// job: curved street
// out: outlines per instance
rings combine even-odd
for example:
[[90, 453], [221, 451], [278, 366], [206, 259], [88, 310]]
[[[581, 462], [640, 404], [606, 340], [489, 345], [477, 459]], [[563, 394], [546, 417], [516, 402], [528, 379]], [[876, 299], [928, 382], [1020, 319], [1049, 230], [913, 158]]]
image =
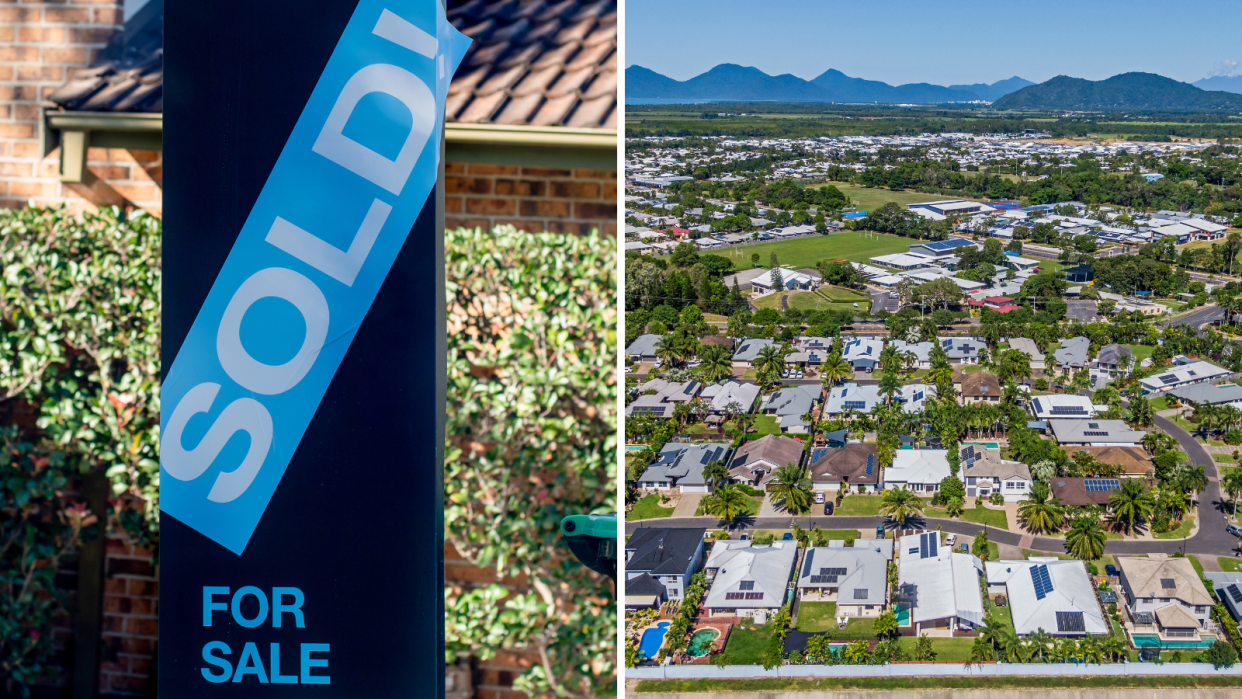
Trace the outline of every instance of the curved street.
[[[1156, 426], [1176, 439], [1195, 465], [1204, 465], [1209, 481], [1207, 489], [1200, 496], [1197, 507], [1200, 525], [1196, 533], [1189, 538], [1151, 541], [1143, 540], [1107, 540], [1105, 554], [1183, 553], [1230, 556], [1238, 549], [1239, 541], [1225, 530], [1225, 504], [1219, 485], [1219, 475], [1212, 457], [1189, 433], [1163, 417], [1156, 416]], [[883, 516], [820, 516], [806, 515], [739, 518], [729, 529], [733, 531], [787, 529], [796, 521], [803, 528], [872, 530], [882, 524], [888, 529], [896, 528], [896, 523]], [[992, 542], [1048, 552], [1064, 552], [1064, 540], [1044, 537], [1035, 537], [962, 520], [917, 517], [908, 521], [907, 528], [933, 529], [939, 526], [944, 531], [973, 537], [983, 528]], [[683, 517], [632, 521], [626, 521], [626, 535], [643, 525], [673, 528], [719, 528], [719, 521], [712, 517]]]

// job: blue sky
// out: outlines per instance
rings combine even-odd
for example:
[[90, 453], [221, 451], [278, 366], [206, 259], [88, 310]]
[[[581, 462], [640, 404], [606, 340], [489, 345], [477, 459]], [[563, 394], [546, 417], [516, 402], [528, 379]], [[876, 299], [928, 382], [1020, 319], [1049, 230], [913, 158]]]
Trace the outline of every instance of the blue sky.
[[1152, 72], [1189, 83], [1214, 74], [1241, 75], [1242, 4], [1233, 0], [1128, 0], [1092, 0], [1021, 2], [1010, 0], [854, 0], [850, 2], [795, 0], [625, 0], [625, 65], [641, 65], [678, 80], [685, 80], [724, 62], [753, 66], [773, 75], [789, 73], [808, 80], [833, 67], [849, 75], [896, 84], [916, 82], [939, 84], [990, 83], [1016, 75], [1039, 83], [1060, 74], [1096, 80], [1125, 72]]

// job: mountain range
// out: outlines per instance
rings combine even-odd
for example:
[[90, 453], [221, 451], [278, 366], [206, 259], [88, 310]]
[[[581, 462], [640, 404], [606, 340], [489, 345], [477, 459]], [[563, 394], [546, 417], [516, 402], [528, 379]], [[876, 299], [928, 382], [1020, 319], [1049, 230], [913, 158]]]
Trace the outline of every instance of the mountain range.
[[1061, 110], [1242, 111], [1242, 77], [1212, 77], [1190, 84], [1150, 73], [1126, 73], [1098, 81], [1058, 76], [1038, 85], [1017, 76], [990, 84], [939, 86], [921, 82], [894, 86], [883, 82], [851, 77], [833, 68], [808, 81], [789, 74], [771, 76], [756, 68], [724, 63], [688, 80], [678, 81], [635, 64], [626, 69], [626, 97], [694, 100], [914, 104], [935, 104], [989, 101], [998, 109]]
[[1041, 84], [1028, 86], [1000, 98], [992, 103], [995, 109], [1050, 110], [1140, 110], [1163, 111], [1242, 111], [1242, 95], [1224, 91], [1207, 91], [1193, 85], [1150, 73], [1133, 72], [1117, 75], [1104, 80], [1094, 81], [1064, 76], [1057, 76]]
[[809, 81], [789, 74], [771, 76], [756, 68], [722, 63], [702, 74], [684, 81], [677, 81], [637, 65], [626, 68], [626, 97], [701, 100], [802, 102], [860, 102], [933, 104], [951, 102], [992, 101], [1012, 91], [1034, 84], [1017, 76], [992, 84], [942, 86], [920, 83], [893, 86], [883, 82], [851, 77], [837, 70], [831, 69]]

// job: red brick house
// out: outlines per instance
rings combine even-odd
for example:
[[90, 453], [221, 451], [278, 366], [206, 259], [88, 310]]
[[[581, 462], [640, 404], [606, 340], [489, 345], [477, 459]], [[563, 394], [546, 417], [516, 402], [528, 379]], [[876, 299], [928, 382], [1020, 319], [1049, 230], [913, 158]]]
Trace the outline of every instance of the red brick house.
[[[445, 224], [451, 227], [509, 224], [526, 230], [617, 235], [617, 0], [448, 0], [448, 18], [474, 41], [447, 96]], [[163, 0], [0, 0], [0, 207], [64, 204], [76, 211], [109, 205], [140, 208], [161, 215]], [[115, 538], [82, 555], [83, 564], [99, 567], [66, 572], [82, 609], [100, 606], [98, 617], [65, 620], [66, 682], [48, 695], [79, 698], [94, 696], [93, 668], [98, 668], [98, 694], [153, 696], [158, 633], [158, 568], [152, 564], [152, 553]], [[534, 661], [527, 654], [501, 651], [490, 661], [474, 665], [472, 679], [451, 672], [449, 677], [481, 699], [509, 699], [513, 678]], [[497, 582], [495, 569], [474, 567], [446, 544], [446, 584], [461, 587]], [[72, 642], [76, 638], [103, 638], [102, 647]], [[519, 588], [524, 580], [504, 578], [499, 583]]]

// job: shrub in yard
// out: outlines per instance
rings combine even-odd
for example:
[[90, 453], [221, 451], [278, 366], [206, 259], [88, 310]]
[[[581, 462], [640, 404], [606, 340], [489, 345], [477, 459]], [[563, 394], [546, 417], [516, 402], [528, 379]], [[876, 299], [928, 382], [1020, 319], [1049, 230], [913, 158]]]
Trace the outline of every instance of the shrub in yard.
[[994, 491], [989, 495], [989, 500], [992, 505], [999, 506], [1003, 506], [1005, 502], [1004, 494], [998, 491]]
[[1226, 444], [1235, 446], [1238, 445], [1242, 445], [1242, 430], [1232, 429], [1223, 434], [1223, 440]]

